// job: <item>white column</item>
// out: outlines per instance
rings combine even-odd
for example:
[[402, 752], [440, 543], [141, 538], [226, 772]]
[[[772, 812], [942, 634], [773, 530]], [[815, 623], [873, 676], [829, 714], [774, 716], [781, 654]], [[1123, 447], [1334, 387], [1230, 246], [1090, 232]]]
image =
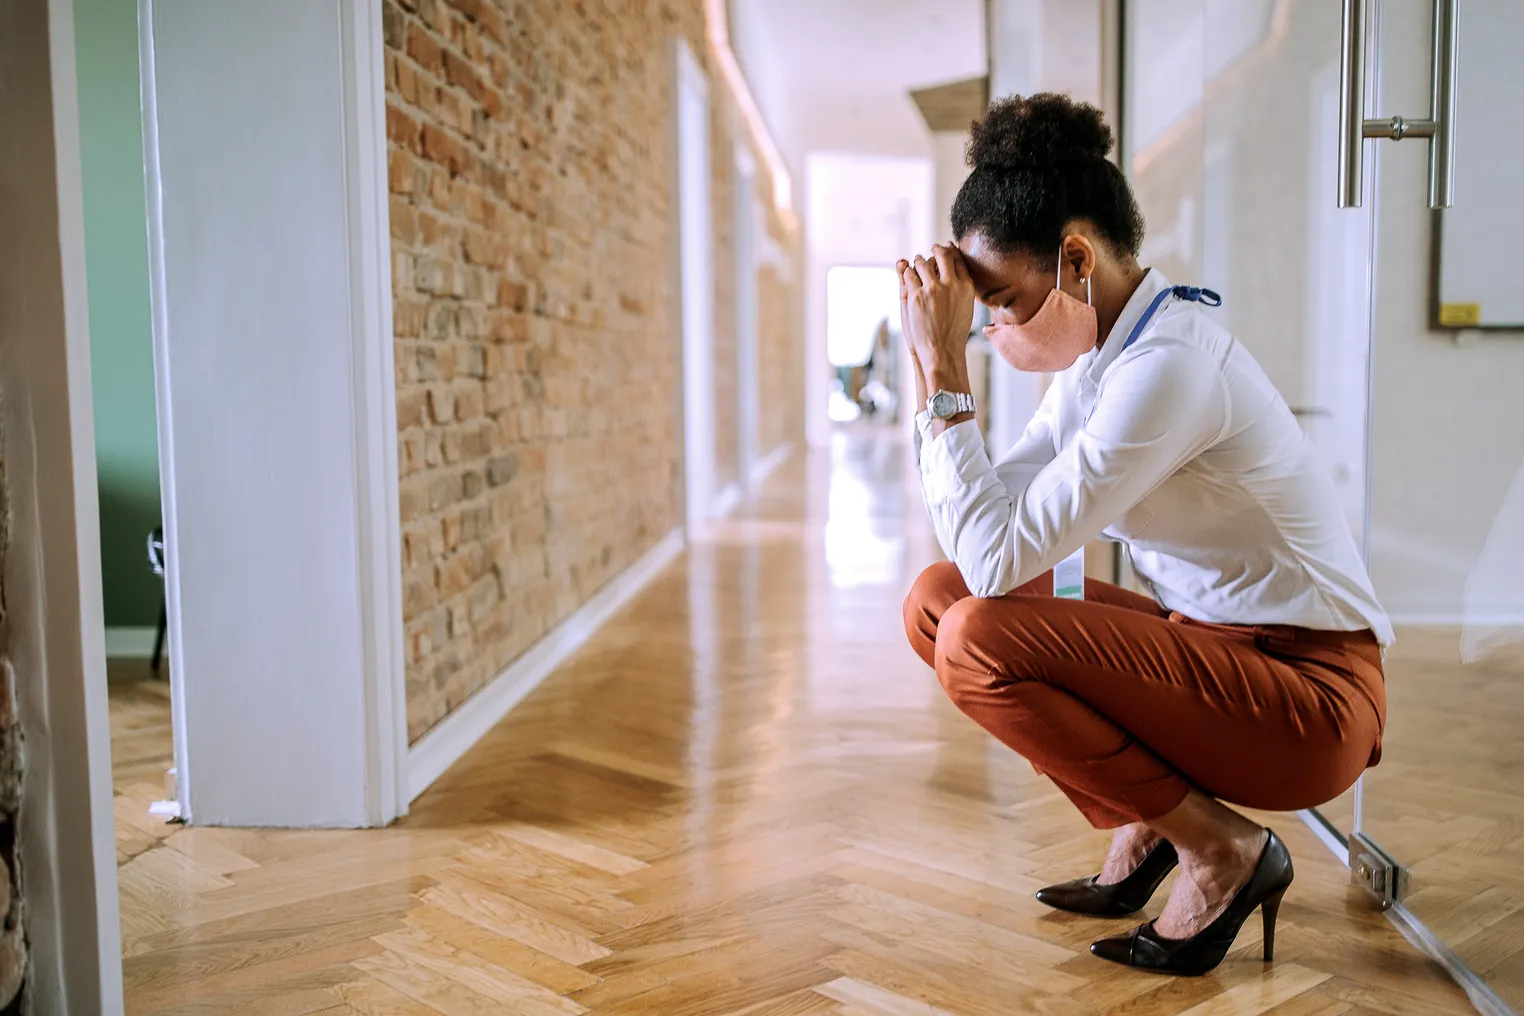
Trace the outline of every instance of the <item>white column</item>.
[[395, 413], [379, 8], [361, 0], [324, 4], [294, 0], [140, 0], [154, 318], [178, 778], [183, 814], [194, 823], [251, 826], [364, 826], [384, 823], [406, 809]]

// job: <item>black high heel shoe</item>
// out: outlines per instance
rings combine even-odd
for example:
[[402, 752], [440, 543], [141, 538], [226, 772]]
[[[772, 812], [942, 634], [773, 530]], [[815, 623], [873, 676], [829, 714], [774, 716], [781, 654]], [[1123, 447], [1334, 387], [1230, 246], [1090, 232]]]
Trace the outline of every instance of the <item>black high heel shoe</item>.
[[1164, 973], [1198, 976], [1208, 973], [1222, 962], [1242, 926], [1257, 908], [1261, 909], [1264, 926], [1264, 962], [1273, 961], [1275, 925], [1281, 900], [1295, 876], [1289, 853], [1276, 835], [1267, 829], [1267, 841], [1249, 882], [1238, 891], [1223, 913], [1196, 935], [1183, 939], [1170, 939], [1157, 934], [1152, 921], [1123, 936], [1099, 940], [1092, 944], [1091, 952], [1098, 957], [1127, 966]]
[[1172, 843], [1162, 839], [1122, 881], [1107, 885], [1097, 884], [1098, 876], [1075, 880], [1043, 888], [1035, 896], [1040, 902], [1059, 910], [1099, 917], [1120, 917], [1135, 913], [1144, 907], [1162, 882], [1178, 864], [1178, 857]]

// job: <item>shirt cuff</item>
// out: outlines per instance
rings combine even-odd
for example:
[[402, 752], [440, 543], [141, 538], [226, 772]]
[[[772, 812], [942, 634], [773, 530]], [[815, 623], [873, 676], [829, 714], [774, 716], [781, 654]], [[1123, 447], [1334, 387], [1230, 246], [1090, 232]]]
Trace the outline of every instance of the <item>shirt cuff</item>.
[[931, 503], [943, 503], [957, 496], [993, 470], [977, 421], [969, 420], [951, 426], [933, 440], [929, 435], [929, 421], [921, 453], [921, 470], [924, 490]]

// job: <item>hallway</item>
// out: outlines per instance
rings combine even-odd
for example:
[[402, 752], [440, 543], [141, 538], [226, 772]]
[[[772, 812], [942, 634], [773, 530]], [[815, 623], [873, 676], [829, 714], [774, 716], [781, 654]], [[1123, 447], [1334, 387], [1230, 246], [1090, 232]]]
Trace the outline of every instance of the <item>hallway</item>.
[[120, 867], [129, 1014], [651, 1014], [657, 1016], [904, 1014], [1274, 1013], [1278, 1016], [1469, 1013], [1465, 996], [1347, 888], [1348, 871], [1291, 815], [1272, 820], [1297, 856], [1299, 878], [1284, 912], [1276, 964], [1264, 968], [1249, 929], [1224, 967], [1204, 980], [1168, 980], [1115, 968], [1088, 957], [1086, 945], [1112, 926], [1057, 914], [1031, 900], [1039, 885], [1095, 869], [1104, 846], [1053, 788], [956, 712], [903, 640], [898, 604], [916, 571], [936, 555], [901, 442], [879, 431], [839, 431], [830, 450], [794, 456], [730, 518], [717, 525], [416, 803], [409, 818], [384, 832], [262, 832], [187, 827]]

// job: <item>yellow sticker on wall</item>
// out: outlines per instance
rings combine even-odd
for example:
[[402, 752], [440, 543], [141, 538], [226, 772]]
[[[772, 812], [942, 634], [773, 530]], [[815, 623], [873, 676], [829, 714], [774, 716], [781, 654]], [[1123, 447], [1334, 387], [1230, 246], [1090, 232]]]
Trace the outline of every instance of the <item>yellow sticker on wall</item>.
[[1439, 309], [1439, 322], [1442, 327], [1473, 327], [1479, 325], [1481, 321], [1481, 305], [1477, 303], [1441, 303]]

